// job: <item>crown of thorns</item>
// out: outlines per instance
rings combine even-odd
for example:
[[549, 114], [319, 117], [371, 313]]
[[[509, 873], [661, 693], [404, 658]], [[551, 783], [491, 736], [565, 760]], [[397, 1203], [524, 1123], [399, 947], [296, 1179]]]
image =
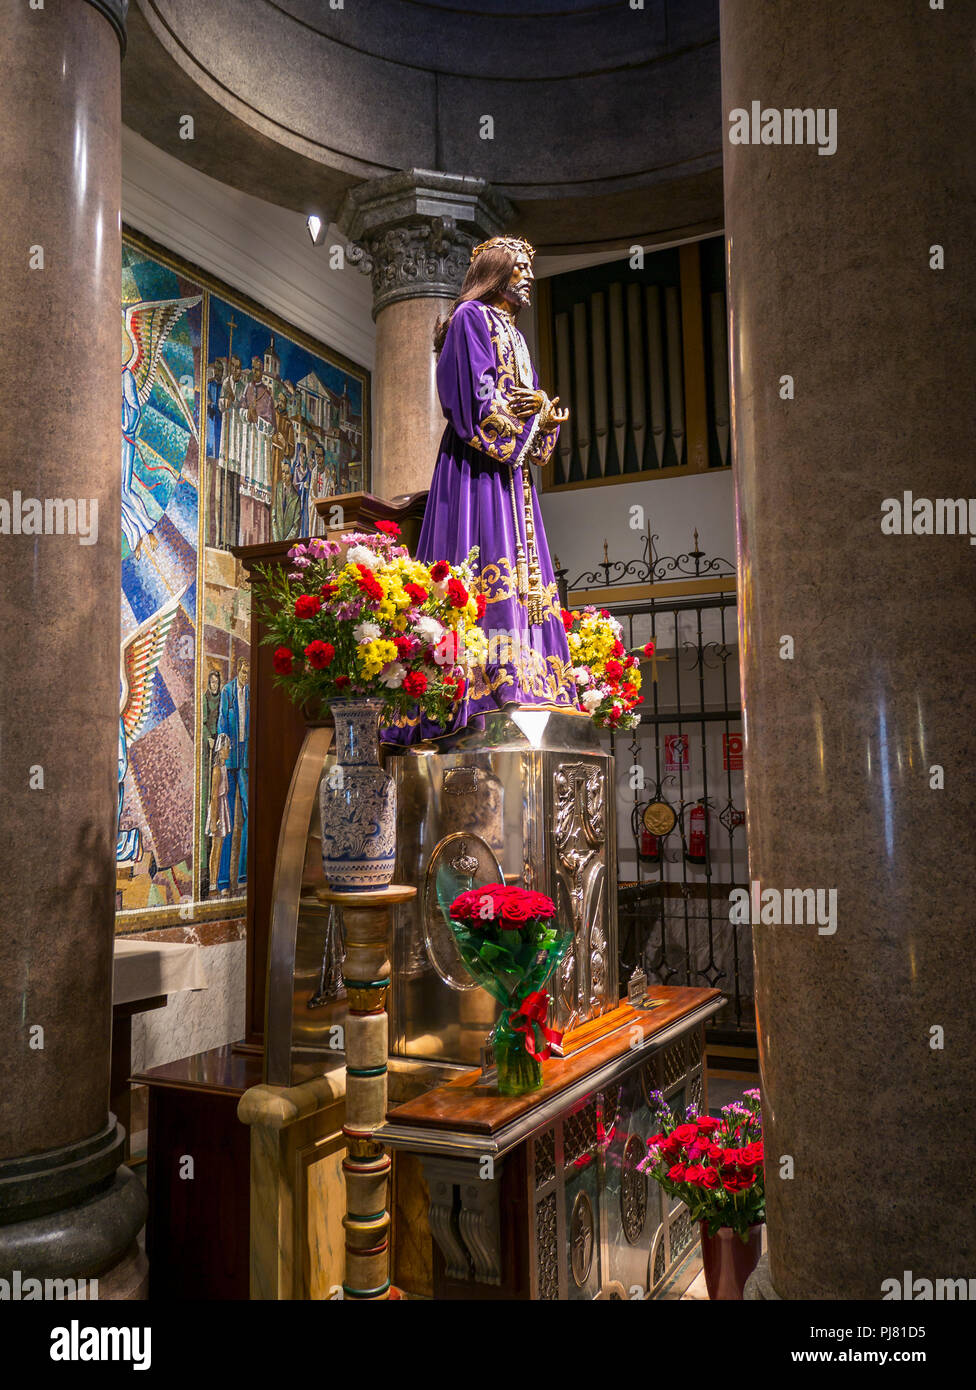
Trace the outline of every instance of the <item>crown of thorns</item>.
[[490, 248], [497, 247], [503, 247], [516, 255], [527, 255], [531, 262], [534, 258], [535, 250], [525, 239], [510, 237], [494, 237], [474, 247], [471, 254], [472, 263], [480, 254]]

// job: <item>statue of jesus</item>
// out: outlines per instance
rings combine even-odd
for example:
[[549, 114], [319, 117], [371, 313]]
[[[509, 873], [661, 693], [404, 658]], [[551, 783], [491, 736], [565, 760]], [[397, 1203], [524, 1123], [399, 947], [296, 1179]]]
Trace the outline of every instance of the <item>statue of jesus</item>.
[[545, 464], [555, 448], [559, 427], [569, 414], [542, 390], [524, 338], [517, 326], [518, 315], [531, 301], [533, 248], [520, 238], [495, 237], [474, 248], [461, 291], [434, 334], [439, 398], [446, 421], [416, 553], [419, 560], [458, 563], [477, 545], [477, 590], [485, 601], [480, 624], [488, 640], [487, 664], [475, 671], [449, 731], [405, 718], [385, 731], [384, 738], [398, 743], [437, 736], [482, 721], [485, 713], [516, 703], [575, 709], [576, 696], [558, 592], [529, 463]]

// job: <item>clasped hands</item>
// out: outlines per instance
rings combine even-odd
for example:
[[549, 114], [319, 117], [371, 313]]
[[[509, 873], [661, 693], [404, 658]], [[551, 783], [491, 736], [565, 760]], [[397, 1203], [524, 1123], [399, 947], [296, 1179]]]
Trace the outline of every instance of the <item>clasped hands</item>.
[[566, 422], [570, 416], [568, 408], [557, 409], [559, 397], [549, 398], [544, 391], [517, 388], [512, 394], [508, 403], [515, 416], [523, 420], [535, 414], [539, 415], [539, 427], [547, 432], [555, 426]]

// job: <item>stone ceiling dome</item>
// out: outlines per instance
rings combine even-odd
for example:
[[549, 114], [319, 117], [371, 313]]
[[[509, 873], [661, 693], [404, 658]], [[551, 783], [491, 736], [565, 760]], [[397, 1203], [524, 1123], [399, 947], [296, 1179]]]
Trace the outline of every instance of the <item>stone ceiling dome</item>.
[[[283, 206], [333, 215], [344, 193], [357, 181], [412, 167], [485, 178], [515, 204], [521, 231], [549, 250], [593, 248], [669, 238], [722, 226], [721, 115], [717, 0], [647, 0], [639, 11], [620, 0], [377, 0], [347, 0], [342, 10], [323, 0], [138, 0], [129, 8], [129, 53], [124, 66], [124, 120], [139, 133], [209, 174]], [[195, 140], [180, 139], [179, 116], [194, 114]]]

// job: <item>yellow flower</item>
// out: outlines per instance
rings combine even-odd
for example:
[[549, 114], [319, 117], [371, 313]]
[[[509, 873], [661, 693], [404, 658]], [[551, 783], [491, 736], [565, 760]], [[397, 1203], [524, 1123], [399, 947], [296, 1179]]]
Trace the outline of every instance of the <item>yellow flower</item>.
[[357, 649], [357, 659], [364, 675], [368, 678], [375, 676], [387, 663], [396, 659], [397, 652], [393, 642], [383, 639], [375, 639], [364, 644]]

